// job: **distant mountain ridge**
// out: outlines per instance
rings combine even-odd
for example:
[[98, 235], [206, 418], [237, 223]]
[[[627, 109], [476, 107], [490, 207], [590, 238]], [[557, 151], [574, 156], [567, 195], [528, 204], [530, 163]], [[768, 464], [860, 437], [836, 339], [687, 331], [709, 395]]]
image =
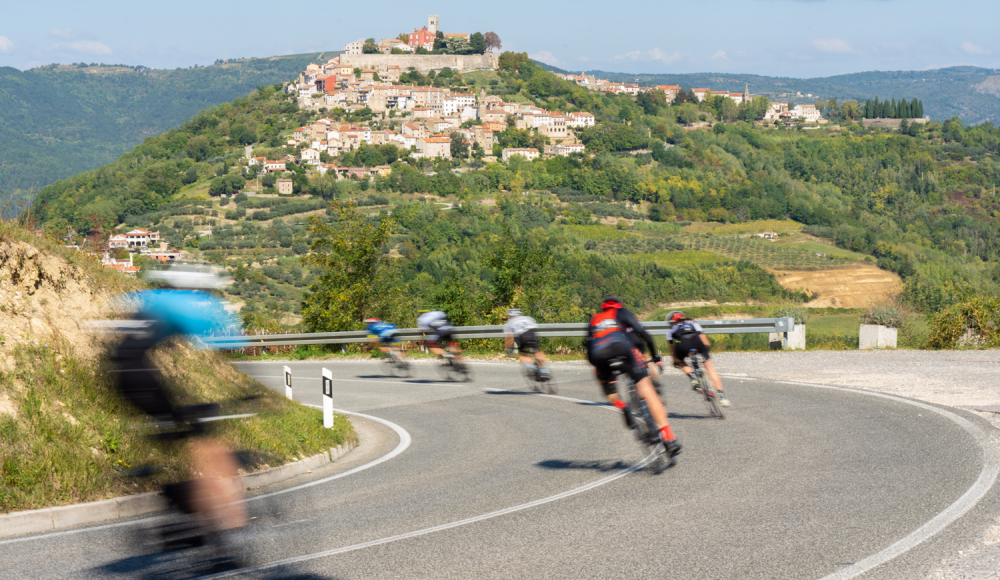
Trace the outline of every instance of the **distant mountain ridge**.
[[[996, 70], [966, 66], [923, 71], [873, 71], [807, 79], [730, 73], [654, 74], [615, 73], [597, 70], [584, 71], [589, 74], [616, 82], [627, 82], [645, 85], [671, 84], [689, 88], [740, 91], [748, 84], [751, 94], [800, 103], [812, 103], [819, 99], [868, 99], [877, 96], [881, 99], [917, 98], [923, 102], [925, 114], [938, 121], [957, 116], [969, 125], [990, 122], [1000, 125], [1000, 74]], [[542, 63], [538, 63], [550, 71], [566, 73], [570, 72]]]
[[110, 163], [149, 137], [176, 127], [199, 111], [247, 94], [257, 87], [292, 80], [311, 62], [336, 56], [341, 51], [249, 59], [232, 59], [211, 66], [169, 70], [106, 66], [50, 65], [25, 71], [0, 66], [0, 205], [12, 198], [23, 199], [27, 189], [39, 189], [58, 180]]

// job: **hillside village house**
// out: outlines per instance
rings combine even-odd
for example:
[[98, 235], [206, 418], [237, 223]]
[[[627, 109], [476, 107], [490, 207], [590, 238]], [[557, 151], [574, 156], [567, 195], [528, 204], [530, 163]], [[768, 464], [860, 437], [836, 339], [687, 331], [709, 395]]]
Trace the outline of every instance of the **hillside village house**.
[[[159, 232], [153, 232], [139, 228], [125, 233], [124, 236], [127, 248], [144, 248], [151, 244], [158, 244], [160, 239]], [[122, 247], [120, 246], [112, 246], [115, 247]]]
[[546, 149], [546, 153], [553, 156], [568, 156], [574, 153], [585, 153], [585, 146], [582, 144], [557, 144]]
[[451, 153], [450, 148], [451, 142], [450, 138], [441, 136], [436, 136], [432, 137], [425, 137], [416, 139], [416, 149], [420, 157], [429, 158], [451, 158]]
[[359, 40], [347, 44], [345, 48], [345, 54], [352, 55], [359, 55], [363, 54], [364, 40]]
[[278, 161], [266, 160], [264, 163], [264, 167], [265, 171], [270, 172], [286, 171], [286, 166], [284, 161]]
[[276, 187], [279, 194], [289, 195], [293, 193], [293, 183], [291, 179], [278, 179], [276, 183]]
[[574, 112], [566, 114], [566, 124], [571, 127], [593, 127], [595, 124], [595, 118], [593, 114], [586, 112]]
[[517, 155], [522, 156], [529, 160], [536, 159], [540, 156], [538, 149], [534, 148], [507, 148], [502, 150], [502, 157], [503, 161], [509, 161], [510, 157]]
[[800, 118], [808, 122], [817, 122], [822, 116], [821, 112], [813, 104], [807, 104], [805, 105], [797, 105], [790, 111], [795, 118]]

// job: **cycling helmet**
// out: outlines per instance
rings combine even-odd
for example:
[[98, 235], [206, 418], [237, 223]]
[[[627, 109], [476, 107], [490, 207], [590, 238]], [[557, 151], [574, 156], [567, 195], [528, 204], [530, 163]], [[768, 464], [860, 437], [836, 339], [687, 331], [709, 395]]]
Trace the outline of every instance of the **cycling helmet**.
[[376, 323], [382, 321], [378, 318], [368, 318], [363, 321], [367, 324], [369, 324]]
[[686, 318], [684, 314], [679, 311], [671, 311], [667, 316], [665, 320], [671, 323], [676, 323], [681, 321]]
[[509, 318], [512, 317], [521, 316], [523, 313], [521, 309], [513, 308], [507, 310], [507, 315]]
[[614, 308], [619, 309], [623, 307], [623, 303], [620, 299], [612, 297], [608, 297], [602, 302], [601, 307], [603, 309], [609, 309]]

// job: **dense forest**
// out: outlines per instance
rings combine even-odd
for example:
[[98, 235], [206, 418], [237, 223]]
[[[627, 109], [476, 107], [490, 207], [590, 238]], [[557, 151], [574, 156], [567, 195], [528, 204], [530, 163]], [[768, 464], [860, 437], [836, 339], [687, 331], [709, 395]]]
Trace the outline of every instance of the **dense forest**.
[[284, 57], [234, 60], [210, 66], [168, 70], [93, 64], [51, 65], [24, 71], [6, 67], [0, 69], [0, 205], [8, 200], [15, 190], [36, 190], [56, 181], [111, 162], [149, 137], [174, 128], [199, 111], [231, 100], [260, 86], [293, 79], [308, 63], [319, 58], [319, 53]]
[[[454, 308], [488, 317], [490, 312], [457, 303], [495, 304], [495, 281], [507, 259], [496, 258], [498, 252], [535, 257], [544, 267], [536, 277], [539, 313], [543, 303], [561, 304], [540, 318], [564, 319], [600, 294], [614, 292], [647, 306], [678, 299], [759, 300], [803, 300], [779, 287], [765, 268], [834, 268], [842, 263], [804, 250], [764, 250], [734, 237], [720, 245], [717, 235], [691, 233], [692, 223], [749, 224], [761, 219], [790, 223], [903, 277], [905, 301], [926, 313], [952, 304], [962, 292], [996, 292], [1000, 278], [1000, 205], [994, 191], [1000, 176], [1000, 130], [991, 125], [965, 126], [958, 119], [895, 130], [870, 129], [854, 122], [810, 131], [737, 121], [694, 130], [682, 118], [693, 103], [638, 102], [634, 97], [593, 94], [522, 60], [481, 84], [493, 93], [563, 111], [588, 110], [597, 116], [598, 126], [578, 132], [591, 154], [485, 164], [477, 158], [430, 161], [391, 146], [365, 147], [331, 160], [347, 164], [392, 163], [392, 175], [357, 181], [310, 174], [302, 165], [288, 164], [298, 194], [321, 200], [358, 200], [366, 215], [391, 214], [398, 227], [386, 249], [398, 257], [403, 279], [421, 301], [459, 304]], [[173, 240], [244, 271], [236, 291], [259, 304], [294, 312], [312, 273], [293, 265], [311, 240], [307, 217], [318, 212], [310, 200], [210, 199], [209, 184], [222, 179], [236, 191], [249, 185], [241, 167], [242, 145], [249, 142], [273, 157], [296, 151], [283, 148], [283, 135], [319, 116], [343, 117], [343, 111], [304, 112], [272, 86], [204, 112], [165, 135], [153, 137], [111, 165], [50, 185], [39, 194], [36, 210], [51, 231], [106, 232], [119, 223], [159, 226]], [[509, 126], [500, 136], [501, 146], [527, 145], [539, 136]], [[249, 264], [274, 258], [271, 278], [259, 273], [251, 282]], [[193, 225], [215, 223], [214, 238], [201, 241], [190, 233]], [[180, 203], [174, 196], [200, 187], [200, 200]], [[711, 103], [703, 103], [695, 114], [715, 118]], [[373, 120], [372, 125], [393, 127], [400, 119]], [[737, 111], [737, 118], [750, 116], [752, 103]]]

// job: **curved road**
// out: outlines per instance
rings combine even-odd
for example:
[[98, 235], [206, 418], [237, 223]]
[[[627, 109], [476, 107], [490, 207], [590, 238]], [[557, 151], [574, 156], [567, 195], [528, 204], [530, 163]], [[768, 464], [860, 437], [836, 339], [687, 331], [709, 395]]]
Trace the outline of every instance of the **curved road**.
[[[318, 406], [321, 366], [334, 370], [334, 407], [371, 416], [354, 418], [364, 445], [332, 466], [284, 484], [285, 494], [256, 492], [245, 556], [249, 569], [221, 577], [266, 578], [725, 578], [925, 578], [944, 552], [960, 549], [993, 519], [1000, 502], [992, 485], [996, 461], [973, 435], [991, 431], [985, 422], [954, 411], [936, 412], [928, 405], [845, 390], [774, 382], [728, 379], [733, 406], [727, 421], [705, 418], [703, 403], [674, 376], [667, 378], [668, 406], [684, 449], [676, 467], [657, 477], [640, 468], [644, 454], [617, 414], [598, 404], [600, 393], [585, 365], [558, 365], [559, 398], [526, 394], [516, 365], [474, 364], [475, 383], [443, 384], [431, 364], [417, 364], [415, 379], [382, 377], [378, 364], [332, 362], [292, 362], [296, 400]], [[207, 578], [205, 571], [192, 572], [184, 554], [147, 556], [136, 531], [154, 524], [149, 521], [0, 542], [0, 578]], [[235, 366], [283, 392], [282, 363], [254, 362]], [[901, 542], [910, 550], [866, 571], [870, 557]], [[399, 454], [367, 469], [330, 479], [395, 451]], [[930, 530], [926, 542], [913, 541], [914, 530]]]

